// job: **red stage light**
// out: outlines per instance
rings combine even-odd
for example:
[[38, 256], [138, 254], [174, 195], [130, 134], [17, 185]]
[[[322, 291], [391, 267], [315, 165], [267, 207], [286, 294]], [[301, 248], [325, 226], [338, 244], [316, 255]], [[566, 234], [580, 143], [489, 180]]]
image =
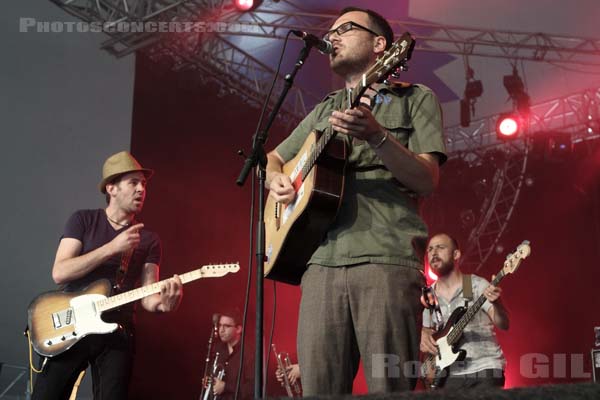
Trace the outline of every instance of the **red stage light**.
[[498, 119], [496, 125], [496, 131], [498, 139], [503, 140], [508, 140], [513, 139], [517, 137], [521, 129], [521, 119], [518, 115], [514, 114], [501, 114]]
[[438, 277], [430, 268], [428, 268], [427, 275], [427, 281], [429, 281], [433, 282], [437, 281]]
[[425, 260], [425, 273], [426, 283], [429, 287], [431, 285], [438, 280], [438, 277], [432, 270], [428, 260], [426, 258]]
[[241, 11], [248, 11], [252, 9], [257, 7], [259, 2], [258, 1], [250, 0], [234, 0], [234, 4], [237, 9]]

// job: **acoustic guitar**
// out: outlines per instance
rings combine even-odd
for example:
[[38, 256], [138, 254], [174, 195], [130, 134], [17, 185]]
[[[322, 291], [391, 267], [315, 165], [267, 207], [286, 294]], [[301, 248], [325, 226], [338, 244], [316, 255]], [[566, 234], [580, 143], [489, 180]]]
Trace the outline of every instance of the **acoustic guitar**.
[[[306, 264], [319, 245], [336, 216], [342, 200], [347, 149], [343, 140], [333, 140], [337, 133], [330, 127], [322, 131], [311, 131], [297, 155], [283, 165], [283, 173], [289, 176], [296, 194], [294, 200], [288, 204], [277, 203], [270, 195], [267, 199], [265, 207], [265, 250], [266, 256], [264, 269], [265, 277], [274, 280], [297, 285], [306, 269]], [[358, 85], [349, 91], [347, 108], [354, 108], [360, 105], [361, 99], [370, 85], [384, 81], [391, 74], [406, 68], [406, 63], [410, 59], [415, 42], [407, 31], [387, 49], [363, 75]]]

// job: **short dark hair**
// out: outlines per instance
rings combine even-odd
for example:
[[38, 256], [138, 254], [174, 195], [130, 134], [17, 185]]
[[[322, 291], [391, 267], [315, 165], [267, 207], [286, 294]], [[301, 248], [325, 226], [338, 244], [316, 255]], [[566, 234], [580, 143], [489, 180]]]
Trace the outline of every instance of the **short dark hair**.
[[224, 316], [233, 319], [234, 322], [236, 326], [238, 326], [242, 325], [242, 321], [241, 314], [238, 308], [234, 307], [235, 308], [229, 308], [224, 310], [223, 309], [219, 316]]
[[373, 10], [356, 7], [347, 7], [342, 9], [339, 15], [343, 15], [349, 12], [357, 11], [366, 13], [369, 17], [370, 23], [375, 26], [370, 27], [377, 33], [378, 33], [386, 39], [386, 50], [389, 49], [394, 41], [394, 34], [392, 29], [388, 21], [382, 16]]

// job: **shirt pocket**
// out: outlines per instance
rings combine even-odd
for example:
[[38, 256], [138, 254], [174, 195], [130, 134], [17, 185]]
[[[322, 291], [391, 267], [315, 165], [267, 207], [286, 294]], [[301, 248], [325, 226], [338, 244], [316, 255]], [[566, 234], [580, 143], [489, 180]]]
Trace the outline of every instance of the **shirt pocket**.
[[[383, 166], [383, 162], [367, 142], [360, 140], [353, 140], [352, 145], [352, 150], [349, 161], [351, 163], [357, 168], [365, 168], [377, 166]], [[408, 148], [409, 138], [413, 128], [411, 124], [399, 115], [384, 115], [377, 118], [380, 125], [390, 132], [391, 135], [404, 146]]]

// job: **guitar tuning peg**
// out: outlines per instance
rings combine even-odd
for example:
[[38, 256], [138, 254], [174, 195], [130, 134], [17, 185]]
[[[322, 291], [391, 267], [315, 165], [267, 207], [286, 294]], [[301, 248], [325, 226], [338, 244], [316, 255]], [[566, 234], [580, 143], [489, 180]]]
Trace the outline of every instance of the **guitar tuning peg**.
[[399, 79], [400, 77], [401, 70], [400, 68], [396, 68], [390, 75], [391, 77], [395, 79]]

